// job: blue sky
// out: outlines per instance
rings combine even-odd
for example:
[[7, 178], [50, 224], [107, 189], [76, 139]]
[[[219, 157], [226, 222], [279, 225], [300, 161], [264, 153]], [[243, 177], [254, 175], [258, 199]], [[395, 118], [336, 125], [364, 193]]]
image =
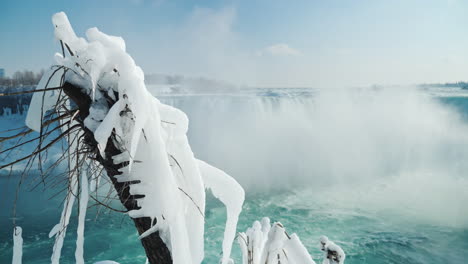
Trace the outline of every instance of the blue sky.
[[243, 1], [111, 0], [54, 1], [16, 0], [3, 0], [0, 6], [0, 64], [9, 74], [18, 69], [38, 69], [48, 67], [58, 47], [54, 40], [51, 19], [52, 13], [65, 10], [78, 35], [84, 36], [85, 29], [96, 26], [105, 33], [124, 37], [128, 51], [145, 72], [200, 76], [228, 81], [237, 84], [264, 86], [304, 86], [323, 87], [364, 86], [375, 84], [409, 84], [427, 82], [442, 82], [468, 80], [468, 1], [456, 0], [395, 0], [391, 1], [375, 0], [279, 1], [273, 0]]

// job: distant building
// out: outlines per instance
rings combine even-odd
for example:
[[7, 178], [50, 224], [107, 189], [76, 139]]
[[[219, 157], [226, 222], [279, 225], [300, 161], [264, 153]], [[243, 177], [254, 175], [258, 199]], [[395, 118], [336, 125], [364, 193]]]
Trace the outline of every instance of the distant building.
[[3, 68], [0, 68], [0, 78], [4, 78], [5, 76], [5, 72]]

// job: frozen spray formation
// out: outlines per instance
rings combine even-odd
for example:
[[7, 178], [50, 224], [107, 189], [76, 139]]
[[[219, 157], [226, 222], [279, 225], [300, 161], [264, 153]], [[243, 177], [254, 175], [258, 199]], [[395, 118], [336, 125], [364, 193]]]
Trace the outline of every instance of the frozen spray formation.
[[[192, 152], [186, 135], [188, 128], [188, 118], [182, 111], [162, 103], [148, 92], [145, 86], [143, 72], [125, 50], [125, 43], [122, 38], [107, 35], [94, 28], [87, 30], [86, 39], [77, 37], [72, 28], [64, 12], [54, 15], [52, 20], [55, 28], [55, 36], [67, 49], [71, 56], [59, 54], [54, 55], [58, 66], [45, 74], [37, 89], [42, 89], [67, 82], [81, 88], [92, 100], [88, 115], [83, 122], [86, 128], [93, 133], [102, 157], [106, 155], [105, 148], [112, 133], [116, 134], [115, 144], [122, 153], [111, 158], [115, 164], [127, 163], [116, 177], [118, 182], [130, 183], [130, 194], [141, 197], [136, 200], [140, 208], [128, 212], [132, 218], [149, 217], [157, 223], [140, 236], [143, 238], [157, 231], [171, 252], [173, 263], [200, 263], [204, 256], [203, 236], [204, 232], [205, 188], [209, 188], [217, 198], [227, 206], [227, 219], [223, 247], [222, 263], [230, 262], [231, 247], [235, 236], [238, 217], [244, 200], [244, 192], [241, 186], [232, 178], [222, 171], [196, 159]], [[77, 191], [79, 173], [73, 172], [69, 177], [71, 187], [66, 198], [60, 222], [52, 230], [48, 236], [57, 236], [51, 263], [58, 263], [61, 249]], [[45, 113], [53, 108], [57, 100], [57, 92], [47, 91], [34, 94], [25, 124], [39, 132]], [[77, 263], [83, 263], [84, 223], [88, 192], [87, 174], [83, 172], [80, 190], [80, 207], [76, 256]], [[109, 109], [106, 99], [110, 98], [116, 102]], [[91, 181], [91, 190], [99, 187], [97, 181]], [[56, 74], [59, 69], [63, 74]]]
[[265, 217], [260, 221], [255, 221], [250, 229], [249, 227], [245, 233], [239, 233], [238, 240], [243, 256], [243, 264], [275, 264], [279, 263], [288, 264], [316, 264], [296, 234], [288, 235], [281, 223], [277, 222], [270, 224], [270, 219]]

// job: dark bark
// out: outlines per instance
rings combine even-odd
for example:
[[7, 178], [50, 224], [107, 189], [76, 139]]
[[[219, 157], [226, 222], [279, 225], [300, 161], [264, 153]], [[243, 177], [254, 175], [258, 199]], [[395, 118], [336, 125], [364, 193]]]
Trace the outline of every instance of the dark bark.
[[[106, 158], [103, 158], [99, 153], [93, 133], [83, 125], [80, 125], [85, 134], [85, 142], [95, 150], [97, 160], [105, 169], [117, 192], [121, 202], [127, 210], [134, 210], [139, 208], [136, 199], [141, 197], [130, 195], [129, 190], [130, 183], [123, 183], [116, 180], [115, 176], [122, 173], [117, 170], [128, 165], [128, 163], [114, 164], [112, 158], [114, 156], [122, 153], [110, 137], [108, 140], [105, 150]], [[151, 264], [167, 264], [172, 263], [171, 253], [159, 235], [158, 231], [140, 240], [145, 250], [147, 258]], [[90, 96], [83, 92], [81, 88], [66, 82], [63, 86], [63, 90], [68, 97], [78, 106], [79, 112], [77, 118], [82, 122], [89, 114], [89, 110], [91, 102]], [[132, 219], [140, 235], [151, 227], [151, 218], [147, 217]], [[109, 108], [115, 103], [113, 100], [108, 100]]]

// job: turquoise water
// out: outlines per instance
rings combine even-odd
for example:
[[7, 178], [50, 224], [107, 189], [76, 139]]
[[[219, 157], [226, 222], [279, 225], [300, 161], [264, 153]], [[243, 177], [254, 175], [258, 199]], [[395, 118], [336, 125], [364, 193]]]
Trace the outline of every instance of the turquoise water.
[[[452, 228], [416, 223], [394, 216], [375, 214], [358, 210], [335, 208], [318, 203], [311, 203], [306, 206], [300, 201], [296, 201], [298, 192], [281, 192], [277, 194], [248, 195], [240, 220], [239, 229], [244, 231], [260, 215], [274, 216], [271, 220], [282, 222], [290, 233], [297, 233], [316, 261], [322, 257], [317, 245], [317, 239], [322, 234], [326, 234], [342, 246], [347, 254], [347, 263], [464, 263], [468, 256], [468, 228]], [[144, 263], [145, 257], [132, 223], [126, 216], [103, 209], [98, 214], [96, 209], [91, 209], [87, 216], [85, 235], [85, 260], [89, 263], [101, 260], [109, 259], [124, 263]], [[19, 210], [17, 223], [23, 227], [24, 248], [23, 263], [49, 263], [54, 239], [48, 239], [48, 233], [60, 216], [59, 198], [49, 201], [50, 193], [39, 192], [26, 193], [20, 198], [18, 206]], [[204, 263], [215, 263], [219, 260], [225, 217], [225, 210], [219, 202], [209, 199], [206, 216], [206, 258]], [[1, 223], [0, 263], [7, 263], [11, 261], [12, 252], [11, 229], [11, 221], [2, 212]], [[74, 263], [76, 217], [72, 216], [72, 220], [68, 229], [62, 254], [62, 263]], [[240, 260], [239, 251], [236, 244], [233, 251], [235, 259]], [[1, 178], [2, 187], [6, 186], [5, 179]], [[303, 195], [311, 190], [300, 190]], [[10, 185], [16, 180], [11, 178]]]
[[[297, 233], [315, 260], [321, 263], [321, 253], [318, 249], [318, 236], [326, 235], [342, 247], [347, 254], [346, 263], [466, 263], [468, 258], [468, 188], [466, 172], [468, 168], [468, 99], [462, 96], [446, 96], [420, 99], [419, 94], [385, 94], [385, 99], [362, 99], [342, 100], [333, 95], [332, 104], [327, 97], [319, 98], [303, 91], [298, 95], [284, 95], [280, 92], [240, 96], [190, 96], [170, 97], [162, 99], [186, 111], [191, 121], [189, 135], [195, 155], [212, 163], [234, 176], [246, 188], [247, 196], [238, 227], [238, 231], [243, 231], [264, 215], [281, 222], [289, 233]], [[145, 257], [132, 223], [126, 216], [101, 207], [91, 207], [87, 214], [85, 234], [85, 259], [87, 263], [102, 260], [113, 260], [122, 263], [144, 263]], [[63, 196], [51, 198], [57, 190], [39, 189], [29, 192], [25, 183], [18, 199], [16, 221], [23, 229], [24, 246], [23, 263], [50, 263], [53, 241], [47, 237], [50, 229], [59, 221]], [[0, 178], [0, 263], [10, 263], [12, 254], [12, 206], [19, 177], [13, 173], [9, 178], [3, 174]], [[205, 263], [218, 263], [225, 220], [225, 208], [208, 194], [205, 231]], [[62, 263], [74, 263], [76, 220], [75, 214], [71, 219], [62, 253]], [[240, 264], [240, 253], [237, 244], [233, 246], [233, 258]]]

